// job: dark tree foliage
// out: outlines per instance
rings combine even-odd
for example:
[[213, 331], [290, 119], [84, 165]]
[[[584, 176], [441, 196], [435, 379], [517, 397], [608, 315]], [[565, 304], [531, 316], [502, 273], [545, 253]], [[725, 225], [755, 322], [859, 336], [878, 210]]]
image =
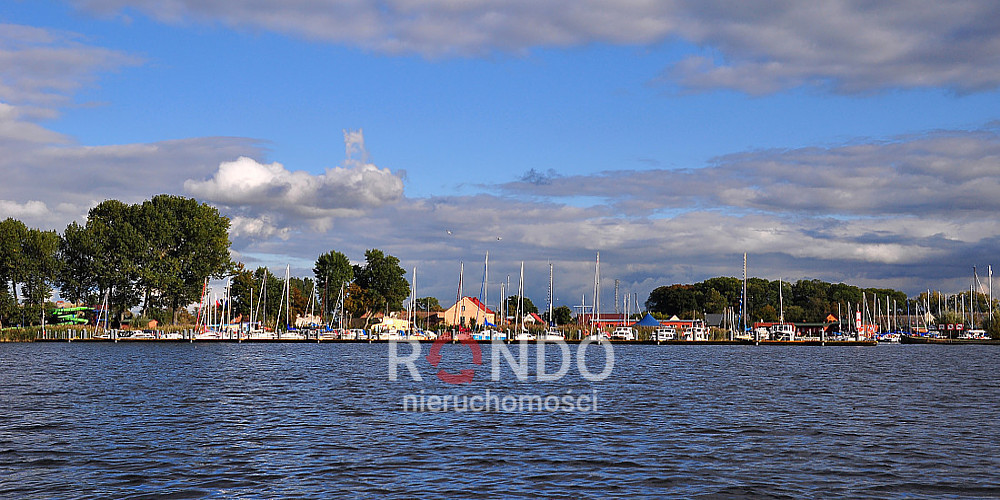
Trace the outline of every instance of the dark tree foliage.
[[[506, 298], [506, 307], [508, 315], [516, 315], [518, 303], [518, 298], [515, 294]], [[525, 314], [533, 313], [537, 314], [539, 310], [528, 297], [522, 297], [522, 307]]]
[[410, 287], [406, 277], [406, 272], [399, 264], [399, 259], [393, 256], [385, 254], [380, 249], [371, 249], [366, 251], [365, 256], [366, 264], [362, 267], [355, 267], [355, 282], [359, 287], [367, 292], [364, 296], [364, 309], [369, 311], [398, 310], [402, 309], [402, 301], [410, 294]]
[[416, 299], [415, 303], [417, 311], [443, 311], [444, 309], [440, 304], [438, 299], [435, 297], [425, 297]]
[[[822, 322], [831, 314], [836, 316], [840, 305], [842, 314], [846, 314], [846, 308], [849, 303], [854, 307], [864, 299], [873, 305], [873, 300], [878, 300], [883, 307], [888, 296], [890, 305], [896, 300], [897, 310], [905, 314], [906, 294], [890, 289], [865, 289], [841, 283], [830, 283], [819, 280], [800, 280], [793, 283], [777, 280], [771, 281], [759, 278], [748, 278], [747, 283], [747, 309], [751, 321], [778, 321], [783, 311], [785, 320], [797, 322]], [[739, 310], [742, 291], [742, 280], [730, 277], [715, 277], [693, 285], [679, 284], [658, 287], [651, 292], [646, 303], [647, 309], [660, 317], [678, 316], [682, 318], [699, 318], [705, 313], [719, 313], [730, 307]]]
[[[565, 325], [573, 322], [572, 311], [568, 306], [560, 306], [553, 309], [553, 315], [556, 325]], [[543, 319], [550, 321], [548, 317], [548, 312], [546, 311], [543, 315]]]

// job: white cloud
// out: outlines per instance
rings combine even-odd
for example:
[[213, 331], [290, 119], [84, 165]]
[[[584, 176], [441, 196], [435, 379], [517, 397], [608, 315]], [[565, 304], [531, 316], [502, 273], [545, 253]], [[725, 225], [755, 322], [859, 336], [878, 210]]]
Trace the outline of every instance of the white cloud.
[[648, 46], [681, 39], [704, 49], [702, 53], [685, 58], [666, 72], [666, 79], [686, 90], [735, 89], [753, 94], [763, 94], [803, 86], [816, 86], [844, 93], [863, 93], [892, 88], [944, 88], [967, 92], [995, 89], [1000, 83], [1000, 7], [994, 2], [885, 1], [865, 3], [849, 1], [803, 2], [640, 1], [570, 0], [540, 2], [527, 0], [456, 2], [449, 0], [354, 0], [347, 2], [317, 2], [310, 0], [276, 0], [234, 4], [223, 0], [76, 0], [77, 5], [95, 12], [112, 13], [136, 9], [164, 22], [181, 23], [190, 20], [221, 23], [238, 28], [262, 29], [389, 53], [421, 54], [427, 57], [484, 55], [496, 51], [520, 52], [537, 47], [568, 47], [598, 42]]
[[19, 219], [30, 218], [42, 218], [50, 213], [48, 208], [44, 202], [36, 200], [31, 200], [24, 203], [20, 203], [13, 201], [0, 199], [0, 219], [4, 219], [11, 217]]
[[502, 186], [502, 192], [511, 195], [532, 195], [546, 198], [584, 195], [605, 199], [625, 214], [642, 215], [665, 209], [721, 208], [802, 215], [884, 216], [921, 214], [957, 217], [970, 215], [981, 216], [1000, 211], [1000, 198], [994, 195], [1000, 188], [1000, 130], [987, 128], [973, 131], [945, 131], [900, 137], [890, 140], [825, 147], [751, 151], [720, 156], [705, 168], [681, 170], [660, 169], [606, 172], [595, 176], [555, 176], [542, 183], [521, 180]]
[[[287, 231], [305, 224], [318, 231], [328, 230], [337, 218], [362, 216], [365, 210], [401, 200], [403, 193], [403, 180], [389, 170], [348, 158], [344, 167], [328, 168], [321, 174], [289, 170], [279, 163], [263, 164], [249, 158], [241, 157], [233, 161], [222, 162], [213, 176], [205, 180], [188, 179], [184, 183], [184, 190], [199, 199], [226, 207], [246, 220], [268, 220], [257, 230], [241, 230], [238, 234], [247, 235]], [[361, 132], [345, 133], [348, 155], [358, 154], [363, 158], [367, 157]]]
[[98, 72], [107, 71], [141, 63], [139, 58], [117, 51], [86, 45], [77, 40], [81, 37], [74, 33], [14, 24], [0, 24], [0, 101], [9, 103], [48, 106], [65, 103], [76, 90], [93, 80]]

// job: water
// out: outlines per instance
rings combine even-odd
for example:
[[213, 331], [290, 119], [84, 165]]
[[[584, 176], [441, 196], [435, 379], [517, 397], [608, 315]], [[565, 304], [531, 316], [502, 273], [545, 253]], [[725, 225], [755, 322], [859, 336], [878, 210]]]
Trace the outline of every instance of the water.
[[[387, 345], [360, 344], [0, 344], [0, 498], [284, 497], [413, 498], [545, 497], [552, 498], [773, 496], [777, 497], [886, 497], [895, 498], [1000, 497], [1000, 431], [996, 425], [1000, 350], [993, 346], [764, 347], [738, 346], [616, 346], [613, 376], [601, 382], [587, 382], [575, 367], [559, 382], [518, 381], [508, 367], [497, 382], [489, 380], [490, 349], [486, 345], [473, 383], [461, 386], [444, 385], [424, 358], [418, 365], [424, 381], [387, 380]], [[598, 394], [596, 412], [401, 412], [404, 394], [481, 394], [488, 388], [496, 394]], [[442, 366], [453, 372], [472, 366], [467, 346], [446, 346]], [[587, 359], [596, 373], [602, 368], [603, 352], [591, 346]]]

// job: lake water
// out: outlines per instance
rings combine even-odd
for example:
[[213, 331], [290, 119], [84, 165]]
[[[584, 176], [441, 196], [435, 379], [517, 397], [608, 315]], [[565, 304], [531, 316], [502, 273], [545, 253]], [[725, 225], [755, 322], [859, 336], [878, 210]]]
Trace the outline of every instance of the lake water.
[[[400, 380], [388, 381], [388, 347], [383, 344], [0, 344], [0, 498], [216, 497], [481, 498], [493, 497], [594, 498], [621, 497], [860, 497], [923, 498], [1000, 496], [1000, 364], [1000, 348], [993, 346], [761, 347], [745, 346], [615, 346], [612, 376], [596, 383], [583, 379], [575, 363], [564, 378], [553, 382], [520, 381], [506, 365], [498, 381], [490, 380], [491, 347], [483, 346], [483, 366], [473, 366], [468, 346], [445, 346], [441, 368], [476, 368], [472, 383], [452, 386], [439, 381], [431, 364], [421, 357], [416, 364], [424, 381], [414, 381], [402, 366]], [[497, 395], [598, 395], [595, 411], [403, 411], [404, 396], [483, 394], [487, 389]], [[594, 373], [601, 370], [605, 352], [591, 345], [585, 358]], [[548, 359], [553, 372], [559, 360], [550, 349]]]

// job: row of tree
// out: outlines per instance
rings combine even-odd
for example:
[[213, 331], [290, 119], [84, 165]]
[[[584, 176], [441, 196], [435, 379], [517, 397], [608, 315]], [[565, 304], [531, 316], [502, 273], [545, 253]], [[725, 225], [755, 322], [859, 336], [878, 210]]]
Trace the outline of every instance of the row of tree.
[[[252, 305], [258, 319], [268, 322], [276, 321], [286, 283], [263, 266], [252, 271], [230, 259], [229, 220], [213, 207], [190, 198], [161, 194], [139, 204], [127, 204], [117, 200], [106, 200], [89, 211], [85, 224], [70, 223], [62, 233], [29, 228], [22, 222], [10, 217], [0, 222], [0, 326], [37, 324], [43, 321], [45, 306], [56, 287], [67, 301], [95, 306], [107, 303], [112, 325], [120, 324], [129, 311], [141, 306], [141, 316], [175, 324], [190, 304], [200, 302], [207, 278], [231, 278], [228, 303], [223, 295], [220, 305], [234, 317], [250, 318]], [[365, 264], [353, 265], [343, 253], [332, 251], [318, 257], [314, 271], [315, 278], [292, 278], [288, 281], [291, 317], [308, 312], [310, 302], [316, 300], [318, 311], [334, 312], [343, 286], [343, 308], [350, 317], [365, 317], [374, 312], [398, 310], [411, 291], [398, 258], [372, 248], [365, 253]]]
[[[61, 235], [55, 232], [28, 228], [20, 221], [9, 218], [0, 223], [0, 301], [4, 306], [0, 313], [0, 322], [30, 324], [41, 321], [42, 308], [56, 286], [62, 296], [69, 301], [93, 304], [108, 303], [112, 318], [120, 320], [125, 311], [141, 304], [144, 309], [157, 308], [169, 309], [175, 319], [179, 310], [199, 298], [204, 280], [211, 276], [222, 277], [233, 267], [229, 255], [229, 220], [219, 214], [217, 209], [192, 199], [167, 195], [160, 195], [142, 203], [130, 205], [117, 200], [104, 201], [90, 210], [85, 224], [71, 223]], [[18, 290], [25, 295], [26, 307], [19, 308]]]
[[[841, 283], [831, 283], [818, 280], [800, 280], [793, 283], [750, 277], [747, 281], [747, 309], [750, 320], [770, 322], [779, 320], [782, 308], [785, 320], [793, 322], [822, 322], [830, 315], [847, 314], [848, 303], [853, 308], [865, 301], [873, 308], [900, 316], [930, 313], [937, 318], [952, 318], [960, 316], [956, 311], [965, 311], [970, 318], [973, 313], [988, 320], [991, 308], [986, 294], [966, 292], [946, 297], [935, 291], [924, 292], [912, 298], [897, 290], [881, 288], [862, 288]], [[693, 284], [678, 284], [658, 287], [651, 292], [645, 304], [650, 312], [665, 315], [676, 315], [682, 318], [699, 318], [708, 313], [722, 313], [727, 308], [734, 308], [738, 313], [742, 295], [742, 280], [731, 277], [717, 277]]]

